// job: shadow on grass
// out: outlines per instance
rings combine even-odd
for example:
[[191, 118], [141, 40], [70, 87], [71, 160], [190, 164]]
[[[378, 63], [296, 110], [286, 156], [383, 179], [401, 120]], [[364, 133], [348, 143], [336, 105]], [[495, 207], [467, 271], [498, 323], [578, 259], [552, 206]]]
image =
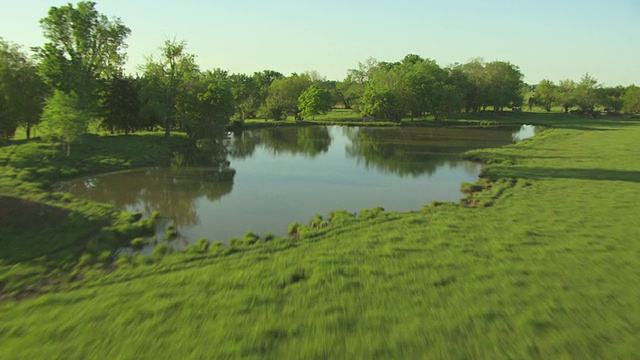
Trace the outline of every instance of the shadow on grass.
[[589, 180], [612, 181], [640, 182], [640, 171], [615, 170], [607, 169], [588, 169], [566, 168], [551, 168], [529, 167], [515, 167], [496, 169], [493, 173], [502, 177], [509, 177], [533, 179], [570, 179]]
[[69, 215], [70, 211], [67, 209], [42, 203], [14, 197], [0, 195], [0, 228], [5, 226], [22, 227], [32, 229], [35, 227], [44, 227], [53, 224]]
[[0, 195], [0, 259], [9, 264], [24, 262], [29, 262], [42, 265], [51, 261], [75, 259], [82, 251], [86, 245], [86, 241], [101, 228], [106, 225], [106, 220], [101, 218], [91, 218], [81, 212], [43, 203], [12, 197]]

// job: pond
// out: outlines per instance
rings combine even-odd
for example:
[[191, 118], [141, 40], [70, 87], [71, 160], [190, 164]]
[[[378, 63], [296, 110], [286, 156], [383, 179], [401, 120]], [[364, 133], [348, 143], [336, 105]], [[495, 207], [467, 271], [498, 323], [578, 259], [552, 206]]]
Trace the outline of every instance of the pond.
[[481, 165], [461, 159], [461, 153], [471, 149], [502, 146], [532, 136], [535, 129], [531, 126], [512, 128], [440, 128], [418, 127], [381, 128], [367, 127], [313, 126], [309, 127], [285, 127], [247, 131], [229, 135], [225, 141], [226, 159], [200, 151], [198, 155], [177, 153], [171, 166], [148, 168], [81, 178], [61, 184], [60, 189], [91, 200], [109, 203], [120, 209], [150, 214], [154, 210], [175, 223], [184, 245], [201, 237], [226, 243], [232, 237], [242, 237], [247, 230], [262, 234], [286, 235], [287, 225], [294, 221], [305, 223], [317, 214], [325, 215], [332, 210], [342, 209], [352, 212], [380, 206], [388, 210], [404, 211], [415, 210], [433, 201], [458, 201], [461, 197], [460, 183], [476, 181]]

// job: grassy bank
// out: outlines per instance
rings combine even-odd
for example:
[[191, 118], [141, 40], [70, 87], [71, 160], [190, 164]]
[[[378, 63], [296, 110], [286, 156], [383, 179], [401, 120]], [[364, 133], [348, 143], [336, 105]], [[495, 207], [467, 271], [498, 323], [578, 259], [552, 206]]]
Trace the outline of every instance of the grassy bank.
[[[279, 239], [266, 243], [241, 242], [229, 247], [194, 248], [189, 253], [119, 260], [119, 268], [106, 271], [99, 265], [90, 266], [83, 279], [47, 295], [0, 302], [0, 358], [253, 358], [634, 358], [640, 351], [640, 243], [637, 231], [640, 226], [636, 211], [640, 196], [640, 124], [636, 121], [615, 119], [591, 120], [575, 118], [555, 121], [554, 126], [531, 139], [505, 148], [468, 152], [467, 157], [486, 162], [486, 192], [471, 193], [470, 198], [491, 206], [481, 208], [438, 203], [415, 212], [399, 213], [372, 210], [360, 212], [357, 217], [344, 213], [333, 214], [327, 223], [314, 221], [289, 239]], [[525, 116], [526, 122], [552, 125], [552, 117]]]
[[0, 148], [0, 299], [8, 297], [21, 297], [49, 291], [76, 280], [88, 264], [99, 263], [104, 265], [112, 262], [111, 254], [117, 247], [127, 243], [136, 237], [152, 232], [152, 222], [132, 214], [122, 213], [105, 204], [92, 203], [67, 194], [55, 192], [52, 187], [56, 182], [77, 176], [159, 164], [169, 164], [174, 151], [185, 146], [187, 141], [178, 135], [168, 141], [158, 135], [146, 134], [114, 137], [87, 136], [73, 148], [71, 156], [67, 157], [56, 143], [16, 141], [11, 145]]

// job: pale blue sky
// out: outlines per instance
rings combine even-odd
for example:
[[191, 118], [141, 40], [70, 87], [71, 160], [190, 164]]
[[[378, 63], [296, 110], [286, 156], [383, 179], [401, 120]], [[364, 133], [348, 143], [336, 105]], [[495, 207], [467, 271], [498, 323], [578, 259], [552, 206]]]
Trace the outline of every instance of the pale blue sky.
[[[397, 61], [410, 52], [434, 59], [442, 66], [480, 56], [487, 60], [506, 60], [518, 65], [530, 84], [546, 78], [556, 81], [567, 78], [578, 80], [587, 71], [607, 86], [640, 84], [640, 0], [449, 0], [388, 0], [326, 0], [322, 1], [292, 0], [209, 0], [156, 1], [128, 0], [98, 0], [97, 10], [107, 15], [120, 17], [132, 31], [129, 43], [127, 70], [134, 71], [144, 60], [144, 56], [155, 52], [167, 37], [187, 40], [189, 52], [196, 54], [199, 65], [205, 70], [218, 67], [234, 72], [253, 73], [267, 68], [286, 73], [316, 70], [330, 79], [343, 79], [347, 70], [370, 57], [386, 61]], [[49, 7], [63, 5], [65, 1], [39, 0], [0, 0], [0, 37], [27, 47], [38, 46], [44, 42], [38, 20], [46, 15]]]

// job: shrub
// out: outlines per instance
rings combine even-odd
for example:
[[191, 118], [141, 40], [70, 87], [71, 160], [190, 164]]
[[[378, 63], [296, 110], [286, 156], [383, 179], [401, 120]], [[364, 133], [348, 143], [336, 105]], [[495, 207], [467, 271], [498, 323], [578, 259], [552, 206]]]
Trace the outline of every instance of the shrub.
[[160, 258], [167, 254], [169, 252], [169, 248], [164, 244], [160, 244], [154, 248], [152, 252], [152, 256], [156, 258]]
[[195, 246], [199, 252], [203, 253], [208, 251], [210, 245], [209, 241], [205, 238], [201, 238], [196, 242]]
[[219, 241], [215, 241], [210, 244], [209, 249], [208, 251], [213, 254], [218, 254], [224, 249], [224, 245], [220, 242]]
[[84, 253], [80, 258], [77, 265], [82, 267], [84, 266], [88, 266], [92, 265], [95, 261], [95, 259], [93, 255], [89, 253]]
[[288, 228], [288, 234], [289, 236], [293, 236], [297, 235], [298, 232], [301, 225], [297, 222], [294, 222], [290, 224]]
[[317, 214], [311, 221], [310, 219], [309, 227], [312, 229], [319, 229], [324, 227], [328, 224], [327, 223], [320, 214]]
[[138, 254], [133, 258], [133, 262], [137, 265], [147, 265], [153, 263], [153, 259], [151, 257]]
[[124, 252], [122, 252], [118, 254], [117, 259], [115, 263], [116, 266], [121, 267], [128, 266], [131, 262], [131, 257], [128, 253]]
[[130, 242], [131, 246], [135, 251], [139, 251], [142, 250], [147, 243], [147, 241], [143, 238], [139, 237], [134, 239]]
[[259, 236], [255, 233], [251, 232], [248, 232], [244, 234], [243, 241], [245, 244], [252, 245], [260, 241], [260, 240]]
[[483, 190], [483, 188], [481, 185], [469, 183], [470, 182], [464, 182], [461, 186], [461, 192], [467, 195], [470, 195], [476, 192], [479, 192]]
[[111, 262], [112, 252], [107, 250], [100, 252], [100, 254], [98, 256], [97, 261], [100, 263], [107, 264]]
[[331, 224], [338, 225], [345, 224], [351, 222], [356, 218], [354, 213], [348, 212], [345, 210], [336, 210], [338, 211], [333, 211], [329, 212], [328, 217], [328, 222]]
[[364, 209], [360, 211], [360, 213], [359, 217], [362, 219], [372, 219], [377, 217], [385, 211], [384, 208], [380, 207], [375, 207], [377, 208], [368, 209]]
[[274, 240], [275, 239], [275, 235], [271, 234], [273, 233], [270, 233], [270, 232], [266, 234], [264, 240], [265, 242], [269, 242]]
[[174, 229], [170, 227], [167, 231], [164, 236], [165, 238], [166, 239], [171, 241], [176, 239], [178, 235], [175, 229]]

